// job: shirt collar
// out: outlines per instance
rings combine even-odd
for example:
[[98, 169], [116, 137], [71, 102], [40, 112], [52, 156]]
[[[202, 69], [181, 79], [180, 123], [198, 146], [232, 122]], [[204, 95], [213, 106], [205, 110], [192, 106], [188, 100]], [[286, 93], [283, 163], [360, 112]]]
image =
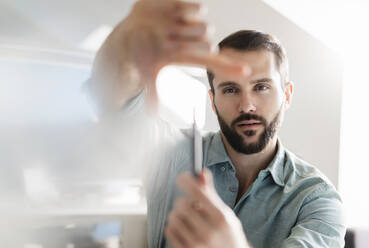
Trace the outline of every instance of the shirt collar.
[[[213, 137], [209, 145], [209, 149], [208, 154], [206, 161], [206, 168], [221, 163], [228, 162], [232, 164], [226, 152], [221, 136], [220, 131], [218, 131]], [[278, 138], [277, 143], [277, 152], [275, 156], [268, 166], [264, 171], [269, 171], [275, 183], [281, 186], [285, 186], [284, 179], [284, 166], [285, 150], [280, 140]]]
[[206, 161], [206, 167], [209, 167], [213, 165], [226, 162], [230, 160], [226, 152], [221, 136], [220, 131], [218, 131], [213, 137], [209, 145], [208, 155]]
[[279, 138], [277, 141], [277, 152], [275, 156], [268, 166], [265, 170], [270, 172], [275, 183], [281, 186], [285, 186], [284, 179], [284, 168], [285, 154], [285, 150]]

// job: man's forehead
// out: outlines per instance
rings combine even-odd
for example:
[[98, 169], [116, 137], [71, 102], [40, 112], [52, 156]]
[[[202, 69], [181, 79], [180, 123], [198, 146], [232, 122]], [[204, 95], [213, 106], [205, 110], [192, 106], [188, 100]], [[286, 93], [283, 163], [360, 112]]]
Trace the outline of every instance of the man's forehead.
[[[251, 67], [252, 73], [247, 79], [250, 80], [255, 80], [255, 79], [268, 77], [276, 81], [279, 76], [279, 71], [276, 65], [276, 61], [274, 53], [270, 51], [265, 50], [247, 51], [243, 51], [237, 50], [230, 48], [225, 48], [220, 51], [221, 55], [222, 54], [230, 57], [237, 60], [242, 63], [244, 63]], [[216, 71], [214, 71], [214, 81], [217, 82], [223, 81], [228, 79], [222, 77], [218, 75]]]

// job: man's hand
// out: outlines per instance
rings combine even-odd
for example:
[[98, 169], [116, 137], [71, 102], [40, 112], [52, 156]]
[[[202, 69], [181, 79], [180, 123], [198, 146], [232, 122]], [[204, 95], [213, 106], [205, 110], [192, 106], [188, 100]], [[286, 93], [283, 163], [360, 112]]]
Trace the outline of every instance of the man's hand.
[[151, 93], [151, 98], [155, 100], [156, 96], [155, 80], [160, 69], [166, 65], [173, 63], [187, 64], [203, 66], [237, 78], [249, 74], [248, 68], [223, 56], [211, 54], [211, 44], [207, 37], [208, 26], [202, 19], [203, 7], [198, 3], [176, 0], [139, 0], [134, 5], [128, 17], [118, 24], [99, 50], [95, 60], [92, 76], [93, 85], [92, 86], [94, 95], [100, 98], [100, 103], [111, 109], [118, 109], [128, 100], [136, 95], [146, 86]]
[[168, 223], [165, 232], [168, 241], [173, 248], [225, 248], [244, 248], [249, 247], [246, 240], [241, 223], [234, 213], [220, 198], [217, 194], [213, 185], [212, 176], [209, 170], [204, 170], [197, 179], [189, 173], [181, 174], [177, 180], [178, 185], [187, 193], [187, 197], [181, 198], [176, 201], [174, 208], [168, 216]]

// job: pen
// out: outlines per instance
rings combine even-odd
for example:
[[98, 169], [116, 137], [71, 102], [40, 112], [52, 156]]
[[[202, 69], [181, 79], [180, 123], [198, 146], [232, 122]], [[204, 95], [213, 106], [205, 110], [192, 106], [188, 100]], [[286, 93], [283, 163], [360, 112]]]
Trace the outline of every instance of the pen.
[[194, 147], [193, 156], [194, 159], [193, 164], [193, 173], [196, 177], [197, 176], [201, 173], [202, 169], [202, 161], [203, 157], [202, 144], [202, 137], [199, 129], [197, 125], [195, 114], [196, 115], [195, 107], [194, 109], [193, 114], [193, 149]]

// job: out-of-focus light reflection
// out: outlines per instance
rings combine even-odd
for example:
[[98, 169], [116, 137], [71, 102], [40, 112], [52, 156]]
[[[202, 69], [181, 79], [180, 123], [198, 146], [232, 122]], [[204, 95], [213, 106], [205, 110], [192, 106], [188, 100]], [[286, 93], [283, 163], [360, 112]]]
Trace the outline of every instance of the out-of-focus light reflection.
[[188, 127], [193, 121], [194, 108], [196, 114], [195, 118], [199, 127], [203, 127], [205, 123], [206, 96], [207, 92], [205, 85], [199, 81], [189, 76], [182, 71], [173, 66], [168, 66], [161, 71], [158, 77], [157, 82], [158, 94], [162, 103], [174, 113], [178, 115]]

